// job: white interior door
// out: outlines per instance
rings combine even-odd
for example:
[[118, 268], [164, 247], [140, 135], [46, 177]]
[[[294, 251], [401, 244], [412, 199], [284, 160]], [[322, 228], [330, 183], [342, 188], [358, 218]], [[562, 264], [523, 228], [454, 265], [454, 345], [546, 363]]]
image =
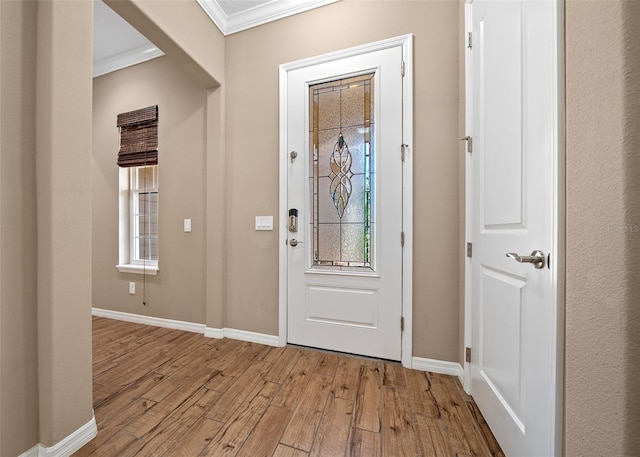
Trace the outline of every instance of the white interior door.
[[[558, 154], [559, 97], [558, 92], [558, 4], [554, 1], [497, 1], [473, 0], [471, 6], [472, 28], [472, 45], [470, 59], [473, 152], [469, 155], [472, 186], [470, 232], [473, 244], [471, 267], [472, 326], [471, 393], [506, 454], [510, 456], [550, 456], [557, 452], [556, 430], [557, 338], [557, 302], [554, 292], [556, 272], [548, 264], [548, 254], [557, 255], [554, 211], [558, 196], [554, 172]], [[514, 253], [524, 262], [536, 250], [542, 251], [540, 269], [532, 263], [520, 263]]]
[[297, 232], [287, 226], [287, 339], [289, 343], [397, 360], [401, 359], [401, 330], [403, 275], [403, 256], [401, 238], [403, 227], [402, 197], [403, 193], [401, 146], [403, 142], [403, 104], [402, 45], [378, 50], [371, 50], [290, 70], [286, 77], [287, 104], [286, 149], [288, 155], [287, 208], [297, 211]]

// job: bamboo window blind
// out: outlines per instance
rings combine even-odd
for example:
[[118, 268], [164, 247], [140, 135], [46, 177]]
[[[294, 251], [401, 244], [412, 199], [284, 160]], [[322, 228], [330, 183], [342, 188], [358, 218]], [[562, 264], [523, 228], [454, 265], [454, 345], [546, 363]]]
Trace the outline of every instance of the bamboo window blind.
[[154, 165], [158, 165], [158, 106], [156, 105], [120, 114], [117, 117], [117, 126], [120, 130], [120, 146], [117, 164], [121, 167], [133, 167]]

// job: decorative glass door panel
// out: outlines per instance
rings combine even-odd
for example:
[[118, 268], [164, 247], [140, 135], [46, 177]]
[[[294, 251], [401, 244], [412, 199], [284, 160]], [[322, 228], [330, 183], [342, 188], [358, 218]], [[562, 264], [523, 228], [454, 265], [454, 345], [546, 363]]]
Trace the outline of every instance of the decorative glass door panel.
[[[403, 142], [403, 79], [400, 71], [403, 52], [400, 44], [379, 43], [356, 52], [334, 54], [329, 58], [312, 59], [293, 64], [295, 68], [283, 71], [281, 83], [286, 89], [286, 104], [280, 106], [286, 113], [286, 140], [282, 153], [286, 153], [287, 212], [298, 212], [300, 231], [288, 219], [287, 242], [287, 339], [289, 343], [395, 360], [401, 357], [402, 268], [403, 252], [399, 241], [402, 230], [402, 201], [403, 167], [398, 148]], [[303, 150], [303, 160], [297, 160], [294, 152]]]
[[309, 86], [310, 192], [310, 220], [312, 240], [312, 269], [359, 272], [375, 272], [375, 197], [374, 72], [362, 75]]

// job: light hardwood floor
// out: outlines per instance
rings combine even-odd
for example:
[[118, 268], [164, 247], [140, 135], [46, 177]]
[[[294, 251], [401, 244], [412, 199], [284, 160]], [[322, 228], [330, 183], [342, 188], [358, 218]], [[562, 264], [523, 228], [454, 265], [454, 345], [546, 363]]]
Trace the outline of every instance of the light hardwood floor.
[[73, 455], [118, 457], [135, 456], [179, 456], [322, 457], [345, 456], [503, 456], [502, 452], [472, 399], [464, 393], [457, 378], [406, 369], [399, 364], [294, 347], [277, 348], [227, 339], [219, 340], [206, 338], [202, 335], [93, 317], [93, 354], [94, 408], [99, 431], [98, 436]]

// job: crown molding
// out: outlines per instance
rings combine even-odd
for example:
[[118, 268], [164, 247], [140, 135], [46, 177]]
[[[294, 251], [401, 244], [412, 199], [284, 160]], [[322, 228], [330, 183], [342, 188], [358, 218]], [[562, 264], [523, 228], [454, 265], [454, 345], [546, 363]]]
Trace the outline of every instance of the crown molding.
[[336, 2], [340, 0], [275, 0], [229, 16], [227, 16], [215, 0], [196, 0], [198, 3], [225, 36], [283, 18]]
[[164, 55], [162, 51], [153, 45], [149, 44], [123, 52], [113, 56], [94, 62], [93, 71], [93, 78], [98, 77], [124, 68], [148, 61]]

